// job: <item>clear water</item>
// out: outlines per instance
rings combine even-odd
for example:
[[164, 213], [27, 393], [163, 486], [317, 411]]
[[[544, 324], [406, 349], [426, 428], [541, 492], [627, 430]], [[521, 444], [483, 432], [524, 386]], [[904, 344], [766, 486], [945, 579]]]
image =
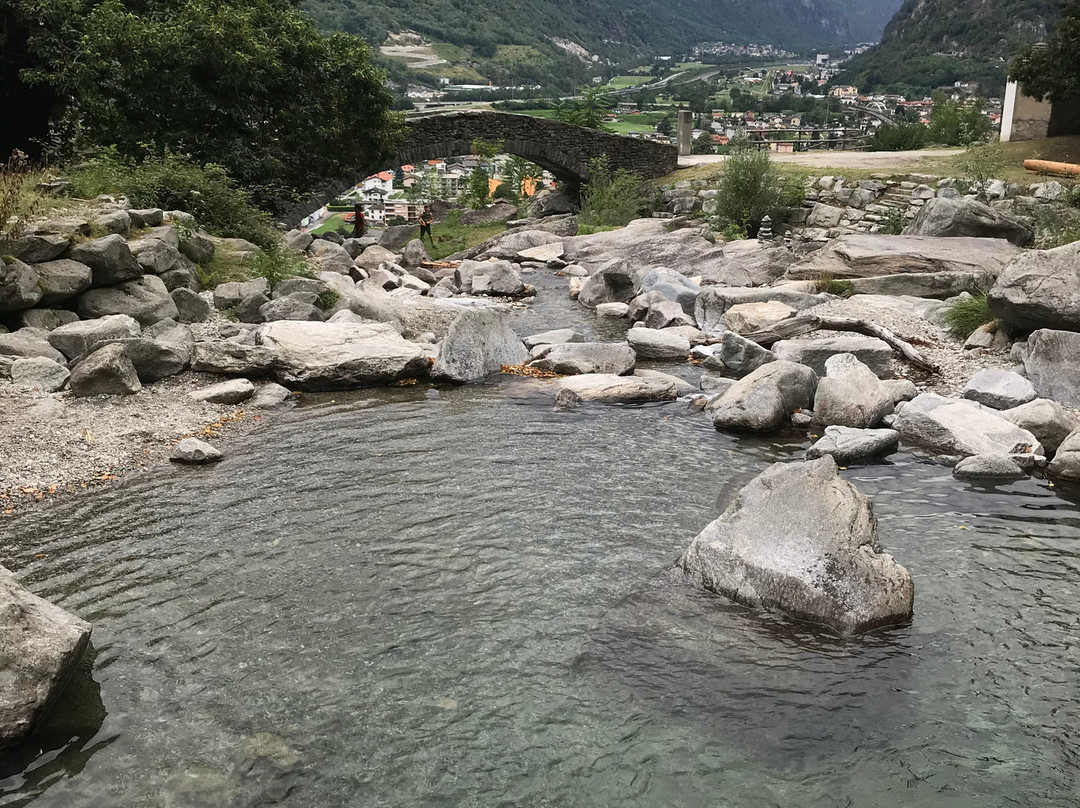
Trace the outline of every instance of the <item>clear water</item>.
[[581, 806], [1075, 806], [1080, 785], [1080, 526], [1076, 491], [1033, 479], [996, 487], [976, 487], [906, 455], [844, 473], [874, 500], [883, 544], [911, 570], [916, 583], [916, 615], [909, 626], [847, 640], [677, 586], [663, 572], [740, 485], [774, 460], [800, 456], [807, 441], [796, 433], [768, 443], [721, 434], [679, 405], [554, 412], [532, 382], [507, 379], [492, 385], [324, 397], [268, 426], [213, 469], [167, 468], [5, 523], [0, 562], [20, 572], [35, 591], [94, 622], [93, 682], [84, 686], [83, 713], [44, 734], [38, 744], [0, 752], [0, 806], [81, 807]]

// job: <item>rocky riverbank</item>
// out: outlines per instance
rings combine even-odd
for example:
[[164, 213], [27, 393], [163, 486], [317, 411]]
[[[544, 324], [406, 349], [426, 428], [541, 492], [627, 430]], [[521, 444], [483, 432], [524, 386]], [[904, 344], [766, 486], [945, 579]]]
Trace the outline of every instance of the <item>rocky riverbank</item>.
[[[509, 223], [505, 232], [447, 262], [432, 262], [409, 229], [390, 229], [377, 240], [285, 234], [290, 271], [202, 287], [203, 270], [223, 250], [238, 267], [266, 266], [256, 245], [206, 236], [186, 214], [108, 204], [95, 218], [45, 221], [29, 229], [0, 264], [0, 386], [3, 510], [100, 483], [169, 457], [195, 463], [220, 457], [213, 446], [177, 444], [180, 438], [242, 435], [268, 413], [291, 405], [297, 391], [335, 391], [376, 386], [483, 382], [502, 372], [531, 376], [555, 408], [670, 401], [698, 412], [719, 430], [764, 435], [801, 429], [811, 442], [806, 460], [771, 468], [743, 490], [736, 505], [697, 537], [677, 565], [692, 583], [746, 604], [776, 609], [850, 633], [906, 621], [912, 613], [912, 577], [877, 542], [870, 502], [839, 476], [840, 464], [872, 462], [904, 445], [966, 479], [1005, 480], [1028, 474], [1080, 480], [1080, 309], [1080, 242], [1048, 251], [1026, 249], [1026, 224], [973, 200], [945, 195], [924, 204], [904, 236], [846, 231], [826, 240], [720, 242], [699, 218], [640, 219], [617, 231], [578, 236], [576, 217], [565, 213]], [[89, 629], [79, 622], [26, 679], [32, 693], [11, 726], [28, 727], [76, 660]], [[987, 287], [990, 320], [959, 341], [944, 329], [948, 313]], [[558, 296], [567, 321], [526, 336], [514, 330], [538, 296]], [[814, 525], [828, 526], [837, 512], [847, 529], [809, 531], [779, 513], [821, 513]], [[34, 603], [7, 578], [8, 598]], [[44, 605], [43, 623], [65, 627]]]

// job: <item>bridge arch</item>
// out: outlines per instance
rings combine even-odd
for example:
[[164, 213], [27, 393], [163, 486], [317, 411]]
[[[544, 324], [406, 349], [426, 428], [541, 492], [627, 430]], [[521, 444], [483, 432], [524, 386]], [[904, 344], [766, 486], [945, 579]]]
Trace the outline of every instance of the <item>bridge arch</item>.
[[572, 187], [576, 187], [588, 179], [590, 160], [606, 154], [613, 169], [627, 169], [646, 179], [655, 179], [677, 170], [678, 156], [674, 146], [571, 125], [556, 121], [519, 114], [471, 110], [457, 110], [449, 112], [436, 112], [411, 117], [406, 120], [406, 134], [396, 154], [400, 163], [416, 163], [426, 160], [470, 153], [472, 140], [501, 141], [503, 151], [532, 161]]

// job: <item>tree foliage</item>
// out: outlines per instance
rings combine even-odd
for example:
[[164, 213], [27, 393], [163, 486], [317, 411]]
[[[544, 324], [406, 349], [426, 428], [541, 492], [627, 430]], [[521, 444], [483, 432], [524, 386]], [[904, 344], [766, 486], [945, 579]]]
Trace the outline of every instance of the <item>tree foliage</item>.
[[345, 35], [322, 36], [306, 16], [287, 0], [128, 0], [9, 0], [17, 15], [34, 23], [29, 45], [37, 64], [22, 75], [26, 81], [56, 90], [63, 99], [63, 115], [88, 142], [115, 146], [120, 156], [134, 160], [172, 150], [189, 154], [196, 162], [221, 164], [243, 185], [255, 189], [262, 200], [312, 187], [317, 180], [348, 177], [377, 164], [390, 155], [399, 125], [379, 72], [372, 67], [368, 47], [358, 38]]
[[581, 223], [591, 227], [622, 227], [641, 214], [645, 201], [640, 177], [625, 169], [612, 170], [607, 154], [589, 161], [589, 179], [581, 191]]
[[559, 106], [555, 114], [556, 120], [566, 123], [592, 129], [605, 130], [603, 123], [605, 117], [614, 104], [614, 100], [597, 88], [588, 88], [583, 91], [581, 97], [568, 104], [564, 103]]
[[741, 144], [733, 144], [732, 152], [724, 164], [724, 172], [720, 182], [716, 198], [718, 223], [724, 227], [733, 227], [752, 236], [758, 232], [764, 217], [768, 215], [775, 221], [783, 221], [786, 217], [785, 208], [801, 205], [801, 184], [788, 183], [780, 174], [767, 152]]
[[1047, 98], [1055, 102], [1075, 102], [1080, 96], [1080, 0], [1072, 0], [1064, 9], [1051, 37], [1040, 47], [1026, 46], [1019, 51], [1010, 68], [1011, 76], [1023, 85], [1025, 93], [1041, 100]]
[[984, 102], [980, 99], [967, 103], [959, 101], [948, 100], [938, 93], [935, 99], [930, 117], [929, 132], [931, 141], [950, 146], [965, 146], [985, 140], [992, 130], [992, 124], [984, 113]]

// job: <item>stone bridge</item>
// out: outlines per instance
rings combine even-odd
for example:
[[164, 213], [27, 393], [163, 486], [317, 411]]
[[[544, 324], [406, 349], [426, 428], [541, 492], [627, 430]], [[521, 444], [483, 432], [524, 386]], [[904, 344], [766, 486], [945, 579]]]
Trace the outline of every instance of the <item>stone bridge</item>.
[[674, 146], [571, 125], [552, 120], [517, 114], [472, 110], [458, 110], [413, 116], [406, 120], [406, 135], [398, 151], [398, 161], [403, 164], [414, 164], [430, 159], [470, 154], [472, 140], [501, 141], [503, 152], [517, 155], [535, 163], [576, 189], [589, 176], [588, 161], [606, 153], [613, 169], [627, 169], [646, 179], [654, 179], [676, 171], [678, 162], [677, 151]]

